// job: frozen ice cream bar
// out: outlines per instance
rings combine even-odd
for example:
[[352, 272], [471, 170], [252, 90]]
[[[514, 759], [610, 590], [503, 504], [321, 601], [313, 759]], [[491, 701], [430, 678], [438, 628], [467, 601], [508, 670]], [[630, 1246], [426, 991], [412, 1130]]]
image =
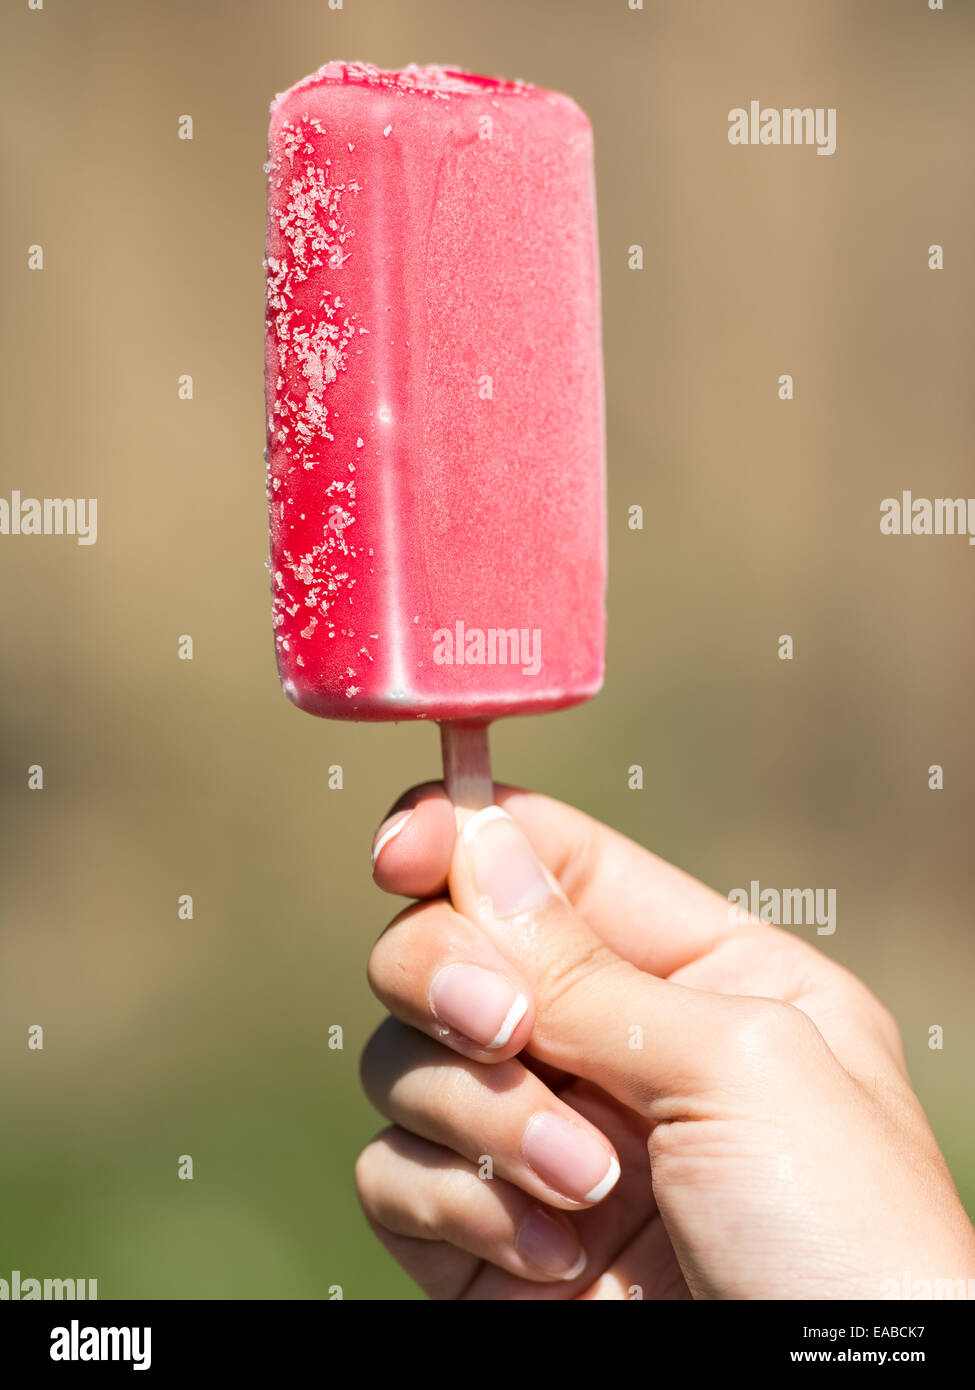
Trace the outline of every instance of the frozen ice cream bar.
[[598, 690], [603, 670], [605, 565], [604, 443], [598, 276], [591, 129], [585, 114], [567, 97], [538, 88], [435, 67], [396, 71], [332, 62], [276, 98], [271, 109], [268, 175], [266, 389], [273, 622], [281, 682], [294, 703], [315, 715], [362, 720], [434, 719], [473, 722], [570, 706]]

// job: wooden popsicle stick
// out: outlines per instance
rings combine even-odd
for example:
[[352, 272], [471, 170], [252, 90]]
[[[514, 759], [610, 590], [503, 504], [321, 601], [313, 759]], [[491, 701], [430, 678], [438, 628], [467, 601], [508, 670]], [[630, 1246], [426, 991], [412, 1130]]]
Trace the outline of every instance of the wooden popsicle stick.
[[472, 813], [494, 805], [494, 798], [487, 725], [475, 725], [445, 721], [441, 726], [441, 741], [446, 790], [455, 808], [459, 827]]

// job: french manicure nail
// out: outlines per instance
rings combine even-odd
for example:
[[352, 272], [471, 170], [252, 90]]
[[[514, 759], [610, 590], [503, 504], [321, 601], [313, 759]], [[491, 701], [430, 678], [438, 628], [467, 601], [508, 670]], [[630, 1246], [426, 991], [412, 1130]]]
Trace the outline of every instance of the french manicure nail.
[[528, 1000], [508, 980], [492, 971], [469, 964], [454, 964], [441, 969], [432, 982], [430, 990], [431, 1009], [438, 1020], [489, 1051], [500, 1048], [508, 1042], [528, 1008]]
[[534, 1207], [521, 1221], [515, 1239], [516, 1248], [524, 1259], [546, 1273], [558, 1275], [562, 1280], [570, 1280], [579, 1276], [586, 1265], [586, 1256], [574, 1232], [567, 1225], [540, 1207]]
[[383, 822], [376, 834], [372, 851], [372, 861], [374, 868], [383, 849], [403, 828], [412, 814], [412, 810], [405, 810], [397, 813]]
[[528, 1122], [523, 1139], [522, 1152], [526, 1162], [549, 1187], [574, 1201], [593, 1203], [600, 1201], [613, 1189], [620, 1175], [620, 1167], [617, 1159], [595, 1135], [553, 1112], [539, 1112]]
[[496, 917], [509, 917], [541, 905], [552, 896], [552, 888], [526, 837], [504, 810], [493, 805], [477, 813], [464, 826], [462, 836], [467, 847], [473, 880], [477, 894], [489, 902], [492, 915]]

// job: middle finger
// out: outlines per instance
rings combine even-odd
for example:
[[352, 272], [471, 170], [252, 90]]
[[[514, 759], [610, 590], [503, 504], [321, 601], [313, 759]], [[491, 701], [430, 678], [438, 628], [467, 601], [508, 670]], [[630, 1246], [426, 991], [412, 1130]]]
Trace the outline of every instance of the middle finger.
[[367, 1044], [362, 1063], [363, 1084], [376, 1109], [404, 1128], [457, 1152], [479, 1166], [485, 1176], [497, 1175], [554, 1207], [571, 1210], [591, 1206], [601, 1201], [614, 1187], [621, 1171], [615, 1148], [597, 1128], [550, 1091], [540, 1078], [514, 1058], [489, 1067], [447, 1051], [442, 1046], [394, 1019], [386, 1019]]

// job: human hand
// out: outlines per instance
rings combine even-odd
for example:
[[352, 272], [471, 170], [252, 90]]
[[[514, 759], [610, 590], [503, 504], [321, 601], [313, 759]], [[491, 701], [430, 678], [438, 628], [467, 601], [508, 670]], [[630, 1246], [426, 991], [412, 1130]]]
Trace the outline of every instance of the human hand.
[[808, 944], [771, 925], [730, 923], [727, 900], [571, 807], [517, 789], [496, 787], [499, 807], [470, 820], [462, 837], [440, 783], [409, 792], [376, 834], [375, 879], [382, 889], [423, 900], [395, 918], [372, 951], [369, 982], [391, 1014], [366, 1046], [362, 1071], [366, 1092], [393, 1124], [365, 1149], [356, 1168], [360, 1199], [378, 1238], [435, 1299], [628, 1298], [831, 1299], [883, 1297], [887, 1281], [975, 1278], [975, 1235], [909, 1080], [894, 1020], [860, 981]]

